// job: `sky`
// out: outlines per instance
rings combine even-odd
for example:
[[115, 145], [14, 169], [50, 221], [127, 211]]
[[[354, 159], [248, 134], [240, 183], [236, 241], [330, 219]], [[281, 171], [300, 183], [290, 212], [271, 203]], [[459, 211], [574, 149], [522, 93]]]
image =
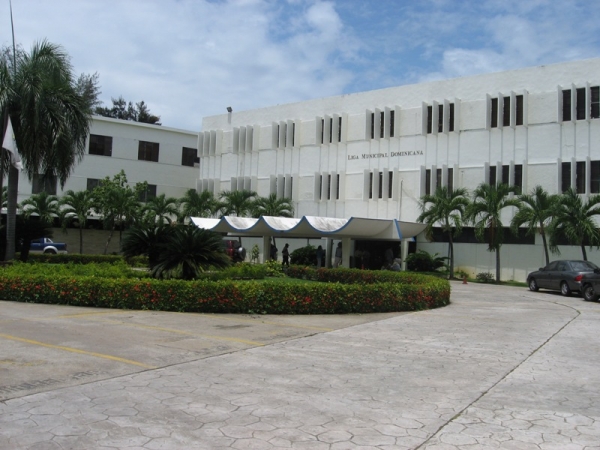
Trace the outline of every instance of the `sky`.
[[[225, 113], [228, 106], [238, 111], [407, 84], [590, 58], [600, 57], [600, 0], [185, 0], [12, 0], [15, 40], [26, 51], [43, 39], [62, 46], [69, 55], [76, 75], [98, 73], [103, 106], [112, 106], [111, 98], [122, 96], [133, 103], [144, 100], [153, 114], [160, 116], [163, 126], [199, 131], [203, 117]], [[12, 45], [9, 0], [0, 0], [0, 46]]]

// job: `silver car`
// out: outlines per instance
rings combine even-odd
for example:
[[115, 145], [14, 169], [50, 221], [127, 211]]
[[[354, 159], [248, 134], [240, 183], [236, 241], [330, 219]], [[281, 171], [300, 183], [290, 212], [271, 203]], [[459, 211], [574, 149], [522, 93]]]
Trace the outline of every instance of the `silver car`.
[[527, 282], [531, 291], [538, 291], [541, 287], [542, 289], [559, 290], [565, 296], [571, 295], [573, 291], [581, 291], [581, 282], [584, 273], [593, 273], [598, 267], [592, 262], [580, 260], [561, 260], [552, 262], [545, 267], [529, 274], [527, 278]]

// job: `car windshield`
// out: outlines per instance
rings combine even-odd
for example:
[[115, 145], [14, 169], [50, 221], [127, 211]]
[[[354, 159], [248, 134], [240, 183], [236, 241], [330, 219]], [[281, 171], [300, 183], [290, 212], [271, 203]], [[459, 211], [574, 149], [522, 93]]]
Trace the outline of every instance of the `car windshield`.
[[573, 271], [592, 271], [597, 268], [598, 268], [595, 264], [588, 261], [575, 261], [571, 262], [571, 264]]

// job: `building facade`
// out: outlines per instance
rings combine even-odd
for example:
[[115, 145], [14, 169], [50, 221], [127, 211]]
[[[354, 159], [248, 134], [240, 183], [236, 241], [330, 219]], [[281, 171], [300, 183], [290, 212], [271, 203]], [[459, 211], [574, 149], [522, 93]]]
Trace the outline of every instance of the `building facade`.
[[197, 132], [188, 131], [154, 125], [94, 116], [86, 146], [86, 153], [80, 164], [76, 165], [62, 190], [56, 179], [49, 179], [37, 174], [31, 182], [23, 171], [20, 175], [18, 197], [19, 203], [36, 193], [44, 191], [60, 196], [68, 190], [78, 191], [95, 188], [100, 180], [107, 176], [111, 178], [122, 170], [126, 173], [129, 183], [148, 182], [148, 188], [145, 199], [162, 194], [177, 198], [182, 197], [188, 189], [195, 187], [198, 178], [197, 145]]
[[[204, 118], [198, 141], [200, 173], [196, 188], [217, 193], [226, 190], [251, 189], [263, 196], [271, 194], [293, 198], [297, 216], [308, 215], [334, 217], [394, 218], [414, 222], [420, 213], [419, 200], [425, 194], [434, 192], [437, 186], [462, 187], [472, 190], [482, 183], [504, 182], [515, 185], [528, 193], [538, 184], [551, 193], [559, 193], [572, 186], [583, 196], [600, 193], [600, 58], [490, 74], [404, 86], [221, 115]], [[538, 236], [502, 246], [503, 279], [523, 280], [528, 272], [544, 264], [543, 251]], [[473, 274], [484, 271], [495, 271], [494, 254], [486, 251], [487, 245], [467, 242], [456, 247], [456, 266]], [[447, 244], [429, 243], [422, 236], [417, 244], [419, 248], [446, 255]], [[580, 248], [560, 247], [563, 257], [580, 257]], [[508, 224], [515, 211], [505, 210], [503, 220]], [[598, 253], [591, 252], [591, 260], [598, 262]]]

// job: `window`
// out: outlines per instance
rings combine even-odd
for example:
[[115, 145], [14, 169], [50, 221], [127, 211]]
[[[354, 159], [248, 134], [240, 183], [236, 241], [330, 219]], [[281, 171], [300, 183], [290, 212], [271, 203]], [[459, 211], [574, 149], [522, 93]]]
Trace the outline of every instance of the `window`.
[[340, 174], [337, 174], [336, 194], [336, 199], [338, 199], [339, 201], [340, 195]]
[[322, 200], [322, 193], [323, 179], [323, 175], [320, 175], [319, 187], [319, 191], [318, 196], [319, 196], [319, 200]]
[[524, 99], [523, 95], [517, 95], [516, 98], [516, 126], [523, 125], [524, 117]]
[[331, 198], [331, 174], [329, 174], [328, 177], [327, 184], [328, 182], [327, 189], [327, 199], [330, 200]]
[[198, 149], [194, 148], [183, 147], [182, 150], [182, 163], [180, 163], [184, 166], [194, 167], [194, 165], [197, 161], [197, 150]]
[[295, 145], [295, 122], [293, 122], [292, 125], [292, 147], [296, 146]]
[[571, 91], [569, 88], [568, 90], [564, 90], [562, 91], [563, 97], [562, 120], [565, 121], [570, 121], [571, 119]]
[[381, 199], [383, 198], [383, 172], [378, 172], [378, 177], [379, 181], [378, 188], [378, 198]]
[[490, 166], [489, 169], [489, 183], [490, 185], [494, 185], [497, 183], [496, 178], [496, 166]]
[[91, 191], [100, 185], [101, 180], [99, 179], [88, 178], [87, 181], [87, 190], [90, 191]]
[[591, 98], [591, 117], [592, 119], [596, 118], [600, 118], [600, 87], [592, 87], [590, 88]]
[[[375, 130], [375, 113], [371, 113], [370, 127], [371, 133], [371, 139], [375, 139], [376, 134], [380, 138], [385, 138], [385, 128], [386, 118], [385, 111], [380, 111], [379, 114], [380, 123], [379, 124], [379, 131]], [[389, 137], [394, 137], [394, 127], [395, 115], [393, 110], [391, 109], [388, 117], [389, 123]], [[341, 129], [341, 117], [340, 119], [340, 131]]]
[[138, 152], [138, 160], [142, 160], [149, 161], [158, 162], [159, 156], [159, 143], [150, 142], [144, 141], [139, 141]]
[[371, 139], [374, 139], [375, 137], [375, 113], [371, 113]]
[[[575, 89], [575, 120], [586, 120], [588, 117], [587, 104], [587, 88], [584, 87]], [[589, 87], [589, 101], [590, 107], [589, 114], [589, 118], [593, 119], [600, 118], [600, 86]], [[572, 89], [567, 89], [562, 91], [562, 121], [570, 121], [573, 119], [572, 114]]]
[[32, 180], [32, 194], [38, 194], [44, 192], [50, 195], [57, 195], [57, 177], [52, 175], [35, 174]]
[[577, 88], [576, 91], [576, 120], [586, 120], [585, 108], [586, 110], [586, 88]]
[[522, 164], [515, 164], [514, 167], [514, 181], [513, 185], [519, 188], [520, 191], [522, 191], [523, 185], [523, 168]]
[[579, 194], [584, 194], [585, 192], [586, 179], [585, 174], [586, 164], [583, 160], [579, 162], [576, 162], [576, 192]]
[[432, 114], [433, 114], [433, 110], [432, 106], [428, 106], [427, 109], [427, 134], [431, 134], [432, 132], [432, 123], [433, 119]]
[[441, 133], [443, 132], [443, 117], [444, 109], [443, 104], [439, 104], [441, 105], [438, 105], [438, 132]]
[[505, 184], [510, 185], [510, 166], [506, 165], [503, 165], [502, 168], [502, 178], [501, 183]]
[[390, 171], [388, 174], [388, 198], [390, 199], [392, 198], [393, 190], [393, 171]]
[[442, 186], [442, 170], [443, 169], [440, 168], [436, 169], [436, 188]]
[[600, 161], [591, 161], [591, 193], [595, 194], [600, 193]]
[[497, 128], [498, 126], [498, 98], [492, 98], [491, 101], [491, 125], [490, 123], [491, 128]]
[[455, 125], [454, 127], [455, 116], [455, 112], [454, 103], [450, 103], [449, 106], [449, 131], [452, 132], [454, 131]]
[[156, 197], [156, 194], [157, 186], [152, 184], [148, 184], [146, 190], [139, 193], [138, 201], [143, 202], [147, 202], [151, 199]]
[[510, 106], [510, 97], [503, 97], [503, 126], [510, 126], [510, 117], [511, 113]]
[[325, 125], [324, 119], [321, 119], [321, 144], [325, 143], [324, 142], [324, 123]]
[[390, 137], [394, 137], [395, 118], [395, 112], [396, 111], [392, 110], [390, 112]]
[[425, 175], [425, 194], [427, 195], [431, 195], [431, 169], [427, 169]]
[[91, 134], [89, 141], [89, 154], [92, 155], [108, 156], [112, 156], [112, 136], [108, 136], [98, 135]]
[[332, 143], [333, 141], [333, 118], [330, 118], [329, 121], [330, 121], [329, 128], [329, 143]]
[[453, 190], [453, 168], [448, 168], [447, 170], [447, 174], [448, 188], [449, 192], [452, 192]]
[[342, 140], [342, 117], [339, 117], [338, 120], [338, 142], [341, 142]]
[[384, 138], [384, 134], [385, 116], [384, 111], [381, 111], [380, 114], [380, 138]]
[[569, 162], [563, 162], [561, 168], [561, 175], [562, 173], [561, 180], [561, 190], [563, 193], [565, 192], [570, 188], [571, 184], [571, 163]]
[[373, 197], [373, 172], [370, 172], [369, 189], [369, 199], [372, 199]]

